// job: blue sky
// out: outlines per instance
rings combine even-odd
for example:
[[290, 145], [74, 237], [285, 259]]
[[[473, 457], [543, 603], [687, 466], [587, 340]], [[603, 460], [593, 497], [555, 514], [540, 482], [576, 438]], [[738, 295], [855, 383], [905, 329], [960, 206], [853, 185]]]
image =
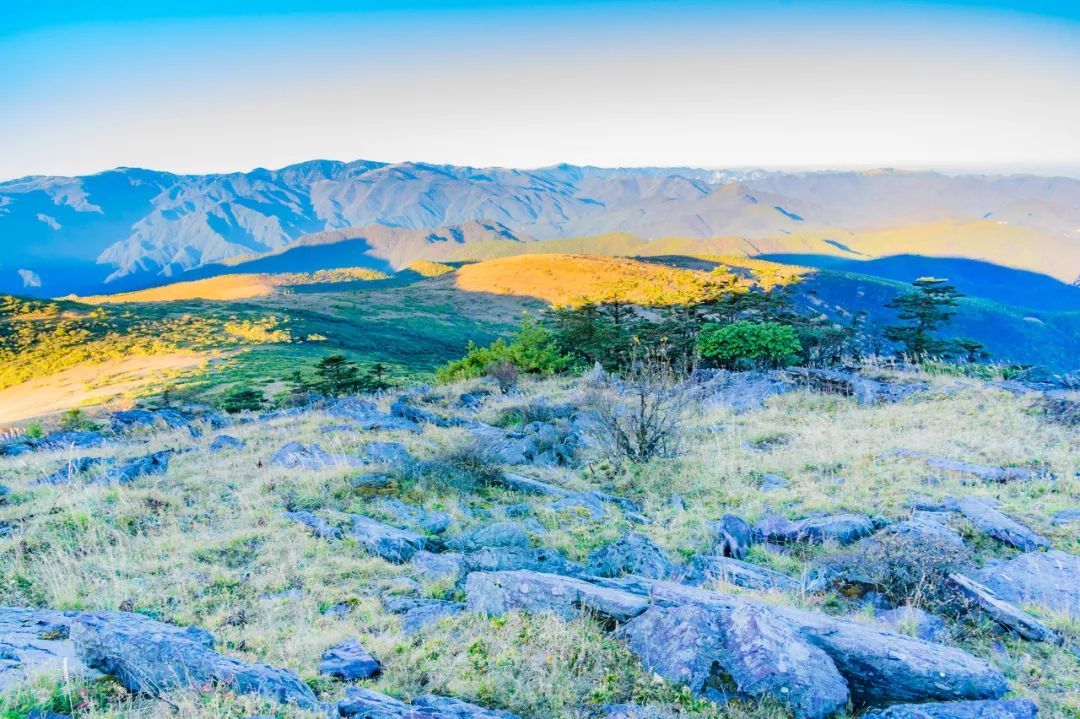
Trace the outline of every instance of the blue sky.
[[616, 0], [528, 2], [509, 0], [362, 2], [339, 0], [238, 2], [202, 0], [175, 2], [7, 0], [0, 31], [0, 179], [32, 174], [81, 174], [121, 165], [199, 172], [275, 167], [312, 158], [406, 160], [529, 167], [565, 161], [588, 164], [807, 167], [935, 167], [944, 169], [1076, 171], [1080, 157], [1080, 2], [639, 2]]

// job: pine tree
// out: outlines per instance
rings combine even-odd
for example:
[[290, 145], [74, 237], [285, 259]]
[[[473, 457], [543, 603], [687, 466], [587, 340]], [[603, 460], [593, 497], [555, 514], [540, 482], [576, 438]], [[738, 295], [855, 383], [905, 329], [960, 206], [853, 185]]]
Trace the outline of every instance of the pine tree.
[[882, 330], [886, 339], [902, 344], [906, 354], [914, 357], [949, 354], [954, 345], [948, 341], [937, 338], [931, 334], [948, 324], [956, 312], [950, 308], [957, 306], [961, 294], [944, 279], [932, 278], [920, 278], [913, 283], [916, 291], [899, 295], [884, 306], [898, 310], [897, 318], [909, 324], [888, 326]]
[[365, 380], [360, 375], [358, 367], [343, 355], [338, 354], [326, 356], [315, 365], [315, 379], [311, 384], [314, 389], [322, 394], [333, 397], [361, 392], [365, 387]]

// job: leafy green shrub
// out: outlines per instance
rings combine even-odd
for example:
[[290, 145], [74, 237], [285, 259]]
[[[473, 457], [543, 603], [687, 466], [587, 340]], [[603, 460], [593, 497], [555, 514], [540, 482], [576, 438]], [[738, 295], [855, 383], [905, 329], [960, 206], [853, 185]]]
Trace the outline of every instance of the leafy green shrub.
[[60, 422], [60, 429], [63, 431], [94, 431], [99, 429], [99, 425], [88, 417], [85, 414], [80, 408], [74, 408], [66, 411], [61, 415]]
[[247, 385], [235, 385], [222, 393], [217, 402], [219, 408], [228, 413], [233, 413], [250, 410], [255, 411], [261, 409], [265, 402], [263, 392]]
[[501, 364], [509, 364], [525, 374], [549, 375], [564, 371], [570, 366], [571, 358], [560, 353], [555, 340], [549, 332], [538, 323], [525, 318], [510, 343], [500, 338], [487, 347], [480, 347], [470, 341], [465, 355], [462, 359], [451, 362], [437, 370], [436, 377], [438, 381], [446, 383], [485, 376], [491, 368]]
[[794, 362], [802, 348], [793, 328], [789, 325], [773, 322], [755, 323], [747, 321], [739, 321], [726, 325], [708, 324], [703, 327], [698, 338], [698, 349], [702, 357], [724, 367], [737, 368], [768, 366], [783, 366]]
[[35, 439], [43, 438], [45, 433], [42, 424], [39, 422], [31, 422], [25, 426], [24, 433], [28, 438]]

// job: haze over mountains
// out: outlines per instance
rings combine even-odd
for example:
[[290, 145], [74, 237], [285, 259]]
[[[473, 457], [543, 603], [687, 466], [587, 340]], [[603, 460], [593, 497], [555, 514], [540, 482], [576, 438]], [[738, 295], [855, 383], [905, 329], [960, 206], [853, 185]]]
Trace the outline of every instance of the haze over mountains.
[[1080, 274], [1080, 180], [1026, 176], [950, 176], [929, 172], [870, 171], [797, 173], [666, 168], [607, 169], [562, 165], [533, 170], [318, 160], [270, 171], [197, 176], [124, 168], [82, 177], [31, 177], [0, 184], [0, 291], [43, 296], [113, 292], [236, 271], [307, 271], [330, 266], [361, 266], [394, 271], [422, 259], [468, 259], [472, 247], [485, 256], [515, 253], [540, 240], [626, 233], [645, 241], [676, 237], [700, 241], [700, 249], [717, 253], [798, 257], [804, 262], [860, 261], [903, 255], [973, 259], [1073, 283]]

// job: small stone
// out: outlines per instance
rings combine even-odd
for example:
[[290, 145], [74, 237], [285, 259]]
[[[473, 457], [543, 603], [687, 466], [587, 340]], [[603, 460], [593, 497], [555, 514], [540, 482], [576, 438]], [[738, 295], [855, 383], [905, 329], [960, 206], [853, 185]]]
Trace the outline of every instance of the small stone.
[[320, 669], [321, 674], [332, 676], [348, 681], [368, 678], [378, 673], [381, 668], [380, 664], [356, 639], [348, 639], [330, 648], [323, 654]]

